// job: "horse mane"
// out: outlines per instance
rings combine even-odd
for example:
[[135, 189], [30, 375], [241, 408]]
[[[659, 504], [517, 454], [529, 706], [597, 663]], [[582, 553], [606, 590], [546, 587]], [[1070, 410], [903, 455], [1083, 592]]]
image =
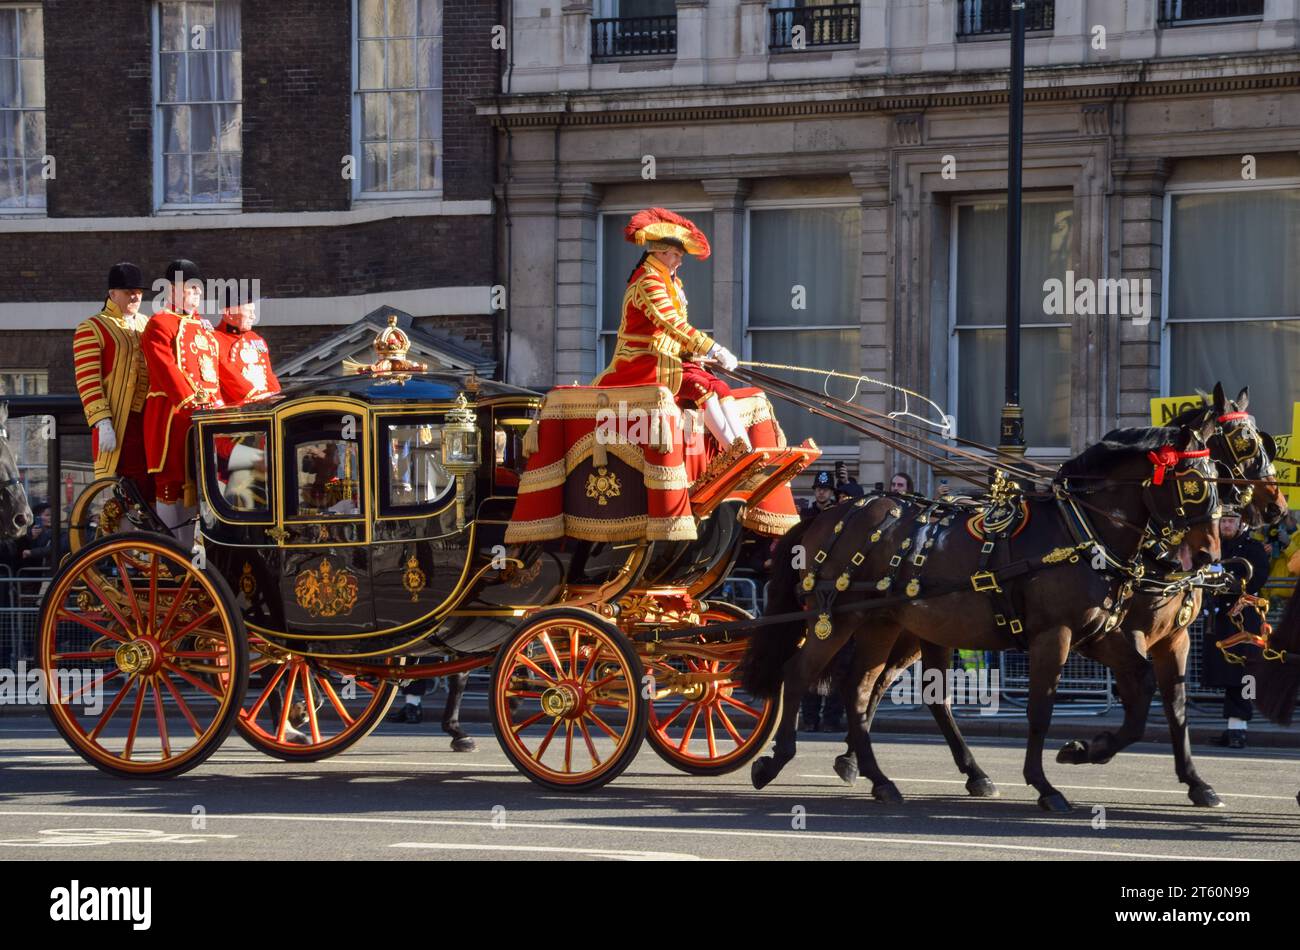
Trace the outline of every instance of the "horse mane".
[[1123, 428], [1110, 431], [1102, 439], [1062, 465], [1059, 471], [1059, 477], [1105, 476], [1118, 464], [1175, 442], [1181, 430], [1176, 427], [1146, 427], [1142, 428]]

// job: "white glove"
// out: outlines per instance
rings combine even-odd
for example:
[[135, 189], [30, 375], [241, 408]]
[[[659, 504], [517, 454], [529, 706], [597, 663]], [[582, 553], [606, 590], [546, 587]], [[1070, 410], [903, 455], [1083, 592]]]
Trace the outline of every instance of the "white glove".
[[718, 362], [725, 371], [732, 371], [738, 366], [738, 359], [728, 350], [719, 344], [715, 343], [709, 351], [707, 355]]
[[111, 452], [117, 447], [117, 441], [116, 434], [110, 419], [105, 418], [96, 423], [96, 430], [98, 437], [98, 453], [103, 454]]

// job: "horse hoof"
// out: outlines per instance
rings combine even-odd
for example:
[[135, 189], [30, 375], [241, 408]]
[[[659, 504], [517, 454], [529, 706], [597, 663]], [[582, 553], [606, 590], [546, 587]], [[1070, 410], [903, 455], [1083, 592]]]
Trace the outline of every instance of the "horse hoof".
[[895, 784], [891, 781], [886, 781], [873, 786], [872, 794], [875, 799], [885, 804], [901, 804], [904, 800], [901, 793]]
[[1045, 811], [1056, 813], [1067, 813], [1073, 810], [1073, 806], [1069, 802], [1061, 793], [1054, 791], [1052, 793], [1039, 796], [1038, 801], [1039, 807]]
[[464, 753], [472, 753], [477, 751], [477, 746], [475, 741], [472, 737], [466, 736], [453, 739], [451, 743], [451, 748], [453, 752]]
[[974, 797], [996, 798], [1001, 795], [995, 784], [987, 777], [980, 777], [978, 778], [972, 778], [966, 783], [966, 787], [970, 795]]
[[840, 755], [834, 761], [834, 770], [838, 777], [847, 785], [852, 786], [859, 777], [859, 770], [855, 759], [848, 755]]
[[1188, 794], [1192, 803], [1200, 807], [1221, 808], [1226, 807], [1213, 789], [1208, 785], [1203, 785], [1190, 788]]
[[772, 757], [763, 757], [754, 761], [751, 770], [751, 781], [754, 788], [760, 790], [770, 783], [776, 777], [779, 772]]
[[1056, 762], [1063, 764], [1084, 764], [1088, 762], [1088, 745], [1080, 740], [1074, 740], [1061, 747], [1056, 756]]

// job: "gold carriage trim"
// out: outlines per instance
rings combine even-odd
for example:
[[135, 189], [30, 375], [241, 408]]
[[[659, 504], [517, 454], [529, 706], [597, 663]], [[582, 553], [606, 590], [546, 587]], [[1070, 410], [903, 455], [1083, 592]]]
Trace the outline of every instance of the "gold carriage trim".
[[296, 602], [313, 617], [332, 617], [350, 614], [357, 602], [358, 590], [356, 578], [346, 567], [335, 572], [328, 558], [322, 558], [318, 570], [308, 568], [297, 575], [294, 587]]
[[742, 512], [740, 518], [742, 526], [764, 534], [783, 534], [800, 523], [800, 518], [797, 513], [783, 514], [766, 511], [759, 509], [750, 509], [747, 505]]
[[417, 603], [420, 592], [425, 588], [427, 581], [425, 572], [420, 568], [417, 557], [413, 554], [406, 560], [406, 566], [403, 576], [403, 587], [411, 595], [410, 600]]
[[251, 601], [257, 589], [257, 583], [252, 568], [251, 563], [246, 561], [243, 566], [238, 582], [238, 587], [240, 591], [245, 597]]

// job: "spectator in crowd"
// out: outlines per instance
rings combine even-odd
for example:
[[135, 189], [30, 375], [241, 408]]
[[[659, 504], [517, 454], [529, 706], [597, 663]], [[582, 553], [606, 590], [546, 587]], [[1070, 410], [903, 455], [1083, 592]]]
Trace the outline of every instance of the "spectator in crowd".
[[22, 547], [19, 554], [19, 568], [38, 567], [45, 567], [53, 563], [52, 555], [53, 533], [51, 527], [51, 510], [48, 503], [42, 503], [33, 507], [34, 523], [30, 529], [26, 542]]
[[[1213, 623], [1207, 626], [1203, 647], [1202, 686], [1224, 689], [1223, 714], [1227, 721], [1227, 728], [1216, 743], [1234, 749], [1245, 749], [1247, 725], [1253, 715], [1252, 701], [1243, 695], [1245, 666], [1226, 661], [1216, 643], [1238, 632], [1238, 627], [1229, 613], [1238, 598], [1236, 594], [1215, 597], [1213, 604]], [[1241, 520], [1236, 514], [1223, 514], [1220, 523], [1220, 534], [1222, 545], [1222, 560], [1230, 571], [1233, 565], [1225, 563], [1234, 558], [1242, 558], [1250, 563], [1254, 573], [1244, 587], [1247, 594], [1258, 595], [1267, 579], [1269, 568], [1268, 552], [1263, 544], [1241, 529]], [[1245, 608], [1238, 618], [1247, 632], [1257, 634], [1261, 632], [1261, 619], [1257, 611]], [[1232, 647], [1234, 653], [1247, 656], [1257, 649], [1247, 643]]]
[[813, 501], [803, 509], [801, 516], [805, 520], [809, 520], [821, 512], [833, 507], [835, 503], [834, 493], [835, 483], [830, 471], [819, 471], [813, 479], [814, 496]]
[[898, 472], [893, 475], [890, 484], [890, 490], [894, 492], [910, 494], [914, 494], [914, 484], [911, 476], [903, 472]]

